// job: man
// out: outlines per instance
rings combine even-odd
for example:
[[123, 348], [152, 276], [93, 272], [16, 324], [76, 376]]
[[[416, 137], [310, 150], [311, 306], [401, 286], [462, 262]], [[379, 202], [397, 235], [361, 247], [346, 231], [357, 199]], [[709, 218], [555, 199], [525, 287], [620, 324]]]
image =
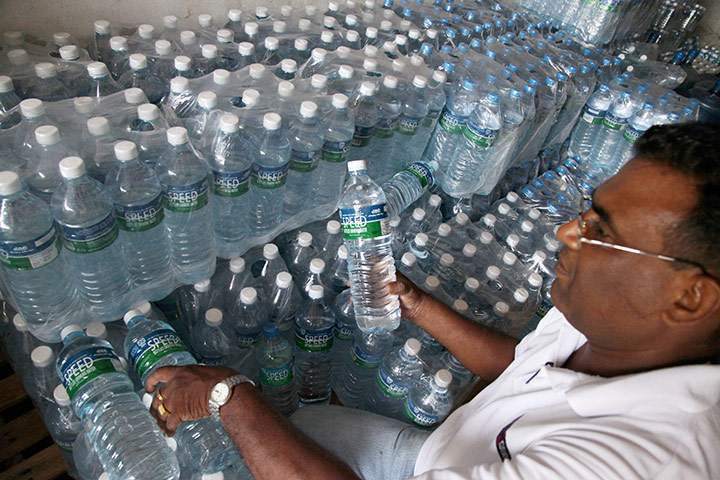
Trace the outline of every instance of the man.
[[[299, 478], [401, 478], [414, 475], [423, 479], [632, 478], [663, 479], [720, 478], [720, 367], [710, 363], [720, 352], [720, 258], [713, 248], [720, 243], [720, 126], [694, 124], [651, 128], [637, 144], [635, 158], [595, 191], [589, 210], [559, 229], [558, 237], [566, 246], [560, 253], [552, 296], [556, 306], [521, 343], [500, 333], [465, 320], [402, 278], [389, 287], [400, 296], [403, 314], [441, 342], [471, 371], [492, 383], [467, 404], [459, 408], [432, 434], [381, 417], [340, 407], [303, 408], [292, 418], [307, 433], [303, 433], [271, 409], [248, 382], [235, 386], [229, 402], [219, 409], [221, 421], [236, 443], [257, 479]], [[181, 421], [208, 416], [209, 393], [218, 382], [235, 373], [228, 369], [196, 366], [159, 368], [147, 381], [148, 392], [163, 382], [151, 408], [163, 428], [172, 433]]]

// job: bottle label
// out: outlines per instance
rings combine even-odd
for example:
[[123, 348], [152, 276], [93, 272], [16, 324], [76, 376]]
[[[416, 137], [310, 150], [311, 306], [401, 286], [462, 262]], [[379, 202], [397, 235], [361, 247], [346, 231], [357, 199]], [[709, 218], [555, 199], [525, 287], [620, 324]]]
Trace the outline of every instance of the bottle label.
[[25, 242], [0, 242], [0, 263], [10, 270], [31, 270], [40, 268], [50, 263], [58, 256], [60, 248], [60, 240], [54, 225], [43, 235], [33, 240]]
[[376, 124], [373, 135], [376, 137], [384, 139], [392, 137], [394, 133], [396, 126], [398, 122], [398, 117], [393, 117], [391, 118], [383, 118]]
[[350, 145], [350, 142], [346, 141], [332, 141], [328, 140], [324, 142], [322, 150], [322, 160], [332, 163], [341, 163], [346, 160]]
[[396, 128], [399, 133], [405, 135], [412, 136], [416, 134], [423, 120], [423, 117], [418, 117], [406, 115], [402, 115], [402, 116]]
[[118, 237], [118, 227], [114, 215], [110, 214], [102, 221], [90, 227], [78, 228], [61, 225], [60, 229], [63, 245], [69, 250], [75, 253], [82, 254], [93, 253], [104, 249], [112, 244]]
[[385, 236], [391, 233], [386, 203], [362, 207], [357, 207], [353, 209], [340, 209], [341, 222], [343, 230], [343, 235], [345, 239], [355, 240], [356, 239], [370, 239]]
[[55, 440], [56, 445], [62, 450], [68, 453], [72, 453], [73, 451], [73, 442], [66, 441], [60, 440]]
[[603, 120], [603, 125], [607, 128], [614, 131], [618, 131], [622, 129], [627, 123], [628, 119], [620, 117], [608, 112]]
[[167, 355], [178, 352], [188, 352], [187, 348], [174, 330], [166, 328], [162, 328], [153, 331], [142, 337], [133, 339], [129, 352], [129, 359], [138, 377], [142, 378], [145, 373], [157, 362]]
[[538, 309], [535, 314], [538, 318], [538, 319], [542, 319], [553, 307], [553, 305], [549, 302], [547, 300], [543, 300], [543, 301]]
[[212, 366], [219, 366], [224, 364], [225, 358], [221, 356], [217, 357], [197, 356], [196, 354], [198, 363], [205, 365]]
[[458, 134], [463, 134], [464, 127], [468, 120], [468, 116], [463, 116], [454, 114], [448, 108], [444, 109], [439, 121], [440, 126], [447, 131], [451, 133]]
[[352, 142], [352, 147], [364, 147], [368, 145], [370, 141], [373, 134], [374, 126], [364, 126], [356, 125]]
[[475, 145], [484, 148], [489, 148], [494, 144], [498, 131], [493, 129], [481, 128], [476, 127], [468, 123], [465, 127], [463, 134], [465, 138]]
[[404, 404], [404, 410], [406, 417], [416, 424], [422, 427], [430, 427], [439, 421], [439, 416], [435, 415], [431, 415], [424, 412], [414, 403], [412, 396], [408, 395]]
[[632, 144], [636, 143], [641, 136], [645, 133], [638, 130], [629, 125], [626, 129], [623, 134], [623, 138], [628, 142]]
[[393, 380], [382, 364], [378, 370], [376, 378], [377, 383], [383, 393], [388, 396], [394, 398], [403, 398], [407, 396], [409, 389], [409, 385], [396, 382]]
[[421, 162], [414, 162], [404, 169], [404, 170], [412, 174], [417, 177], [421, 184], [423, 190], [434, 185], [434, 178], [432, 170], [425, 164]]
[[61, 365], [61, 380], [71, 400], [78, 390], [83, 386], [98, 376], [109, 373], [121, 372], [125, 372], [119, 358], [111, 348], [103, 346], [94, 346], [82, 350], [74, 355]]
[[343, 341], [349, 341], [353, 339], [355, 331], [355, 329], [349, 326], [345, 325], [338, 327], [337, 322], [334, 328], [334, 335], [338, 340]]
[[164, 205], [167, 210], [178, 213], [187, 213], [199, 210], [208, 204], [209, 199], [208, 194], [208, 180], [206, 178], [190, 185], [163, 185]]
[[220, 197], [238, 197], [248, 192], [249, 188], [249, 182], [251, 169], [248, 168], [242, 171], [229, 173], [212, 170], [213, 182], [213, 188], [212, 193]]
[[617, 12], [618, 8], [619, 0], [583, 0], [583, 2], [601, 10], [609, 12]]
[[421, 126], [424, 128], [429, 128], [434, 127], [436, 122], [440, 115], [441, 111], [436, 109], [431, 109], [425, 117], [423, 118]]
[[373, 369], [377, 368], [380, 364], [382, 360], [383, 356], [381, 355], [373, 355], [368, 353], [364, 351], [358, 346], [354, 344], [353, 345], [350, 351], [350, 355], [353, 362], [360, 367], [364, 369]]
[[314, 330], [310, 330], [302, 328], [296, 328], [295, 334], [295, 341], [297, 346], [301, 349], [308, 352], [315, 353], [327, 352], [331, 349], [333, 342], [333, 327], [327, 327], [329, 328]]
[[264, 167], [253, 163], [252, 178], [252, 184], [259, 188], [269, 190], [279, 188], [285, 185], [287, 174], [290, 164], [288, 162], [279, 167]]
[[308, 152], [295, 150], [291, 150], [290, 163], [290, 169], [303, 173], [313, 171], [317, 166], [320, 155], [320, 151], [312, 151]]
[[280, 387], [288, 384], [294, 379], [293, 370], [293, 362], [291, 359], [289, 362], [281, 366], [275, 367], [269, 367], [259, 366], [259, 378], [262, 385], [270, 387]]
[[582, 120], [593, 125], [597, 125], [601, 124], [606, 112], [598, 110], [587, 105], [585, 105], [582, 114]]
[[114, 206], [117, 224], [120, 230], [132, 232], [140, 232], [149, 230], [161, 224], [164, 217], [163, 200], [162, 195], [158, 195], [157, 197], [147, 204], [135, 206], [128, 206], [116, 204]]
[[261, 331], [254, 332], [245, 334], [237, 334], [237, 346], [242, 349], [251, 348], [260, 340], [261, 335]]

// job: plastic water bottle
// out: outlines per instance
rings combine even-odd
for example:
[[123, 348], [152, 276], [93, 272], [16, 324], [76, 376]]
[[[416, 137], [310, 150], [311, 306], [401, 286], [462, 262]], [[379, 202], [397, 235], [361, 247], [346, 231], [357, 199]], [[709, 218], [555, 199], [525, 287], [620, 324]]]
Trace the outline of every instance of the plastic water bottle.
[[287, 217], [292, 217], [302, 211], [307, 211], [316, 205], [307, 195], [307, 191], [316, 191], [315, 184], [315, 176], [314, 172], [320, 160], [323, 143], [322, 129], [318, 116], [318, 107], [316, 103], [311, 101], [303, 101], [300, 106], [300, 116], [291, 119], [287, 135], [291, 146], [289, 167], [284, 204], [284, 212]]
[[49, 409], [45, 415], [45, 423], [52, 438], [55, 443], [59, 448], [68, 468], [68, 474], [73, 475], [78, 475], [73, 456], [73, 445], [79, 435], [83, 434], [83, 425], [73, 411], [69, 396], [62, 385], [57, 385], [53, 391], [54, 407]]
[[35, 64], [34, 68], [37, 78], [36, 82], [33, 86], [31, 93], [32, 97], [45, 101], [58, 101], [73, 97], [72, 93], [59, 79], [56, 65], [49, 62], [43, 62]]
[[281, 335], [289, 342], [294, 342], [295, 330], [295, 316], [301, 305], [301, 298], [292, 280], [292, 276], [287, 272], [281, 272], [276, 275], [276, 280], [270, 295], [268, 298], [270, 313], [270, 322], [277, 324]]
[[596, 167], [602, 168], [606, 173], [610, 169], [614, 159], [612, 156], [622, 138], [624, 132], [627, 126], [628, 121], [633, 114], [633, 105], [630, 91], [625, 91], [613, 103], [608, 112], [603, 120], [602, 129], [597, 136], [595, 144], [590, 154], [589, 159], [590, 164]]
[[230, 356], [235, 352], [236, 348], [233, 341], [227, 333], [228, 328], [225, 324], [222, 311], [216, 308], [210, 308], [205, 313], [205, 320], [194, 325], [191, 331], [191, 346], [199, 363], [207, 365], [226, 365]]
[[645, 102], [642, 109], [629, 119], [628, 124], [623, 134], [623, 140], [618, 143], [615, 151], [611, 156], [613, 161], [608, 168], [608, 174], [613, 175], [632, 157], [634, 145], [641, 136], [651, 127], [656, 123], [656, 117], [654, 113], [654, 105], [650, 102]]
[[118, 229], [111, 196], [100, 183], [86, 175], [85, 166], [80, 157], [68, 157], [60, 162], [60, 172], [63, 178], [63, 182], [53, 196], [51, 202], [51, 211], [56, 222], [63, 245], [68, 251], [68, 262], [71, 266], [71, 273], [81, 297], [86, 303], [91, 314], [103, 319], [115, 319], [122, 316], [128, 302], [131, 286], [128, 272], [123, 257], [121, 245], [118, 241]]
[[30, 176], [28, 180], [30, 186], [37, 195], [48, 201], [62, 181], [57, 166], [63, 158], [72, 154], [71, 150], [61, 138], [58, 128], [52, 125], [42, 125], [35, 130], [34, 135], [37, 146], [28, 161], [26, 168]]
[[163, 79], [155, 75], [149, 68], [147, 57], [142, 54], [136, 53], [129, 56], [129, 62], [130, 70], [126, 72], [119, 78], [118, 83], [125, 88], [141, 88], [146, 95], [150, 103], [158, 104], [164, 95], [165, 88], [165, 84]]
[[445, 83], [447, 79], [445, 72], [439, 70], [435, 70], [427, 84], [425, 95], [428, 106], [428, 112], [423, 120], [412, 144], [412, 149], [408, 154], [408, 158], [413, 159], [418, 159], [422, 157], [423, 152], [427, 145], [435, 129], [446, 102], [446, 96], [444, 90]]
[[184, 471], [194, 472], [202, 476], [221, 471], [238, 461], [241, 457], [234, 443], [219, 421], [212, 418], [204, 418], [199, 420], [190, 422], [183, 422], [173, 437], [177, 443], [177, 458]]
[[58, 379], [54, 369], [55, 354], [49, 346], [41, 345], [32, 350], [30, 357], [33, 367], [30, 375], [25, 377], [25, 384], [28, 394], [40, 411], [44, 414], [54, 406], [53, 392], [58, 383]]
[[326, 266], [325, 262], [319, 258], [313, 258], [310, 262], [309, 269], [307, 273], [298, 283], [301, 292], [305, 297], [309, 297], [310, 288], [314, 285], [318, 285], [323, 287], [325, 299], [330, 304], [334, 298], [334, 292], [330, 291], [324, 283], [323, 279]]
[[276, 279], [277, 274], [281, 272], [286, 272], [289, 270], [279, 253], [277, 245], [269, 243], [263, 246], [263, 259], [255, 263], [251, 269], [254, 276], [262, 287], [265, 299], [269, 297]]
[[6, 346], [7, 348], [7, 356], [15, 372], [19, 374], [21, 378], [29, 372], [32, 368], [32, 363], [30, 359], [30, 354], [34, 348], [41, 345], [40, 341], [30, 333], [27, 323], [21, 314], [18, 313], [13, 316], [11, 330], [8, 334]]
[[104, 63], [98, 62], [88, 64], [87, 69], [90, 79], [88, 90], [83, 94], [92, 97], [103, 97], [122, 91], [122, 88], [113, 80], [107, 67]]
[[21, 121], [21, 117], [17, 113], [11, 114], [7, 114], [10, 110], [19, 104], [21, 100], [15, 91], [13, 81], [10, 77], [3, 75], [0, 78], [0, 115], [2, 116], [0, 122], [0, 129], [6, 129], [15, 125]]
[[454, 355], [448, 351], [443, 351], [440, 358], [444, 368], [450, 372], [453, 378], [450, 388], [451, 394], [455, 395], [463, 388], [469, 384], [472, 379], [473, 375], [470, 371], [457, 360]]
[[54, 342], [58, 340], [60, 331], [71, 321], [72, 314], [79, 309], [79, 300], [72, 283], [67, 281], [71, 276], [67, 258], [69, 252], [61, 248], [49, 206], [23, 186], [19, 177], [15, 172], [0, 172], [0, 214], [5, 220], [0, 227], [0, 262], [3, 268], [3, 274], [16, 306], [24, 315], [23, 323], [27, 322], [28, 327], [35, 336], [45, 341]]
[[347, 260], [348, 256], [347, 249], [343, 244], [338, 248], [336, 256], [327, 263], [327, 267], [321, 277], [322, 283], [330, 289], [329, 298], [334, 298], [340, 293], [346, 290], [349, 281], [348, 264]]
[[81, 480], [109, 480], [107, 473], [104, 473], [103, 467], [97, 455], [89, 441], [86, 430], [83, 429], [77, 436], [75, 441], [72, 446], [72, 457], [78, 475]]
[[315, 257], [316, 249], [313, 245], [313, 236], [307, 232], [300, 232], [297, 237], [295, 242], [293, 242], [286, 257], [289, 271], [296, 279], [303, 279], [308, 272], [311, 260]]
[[329, 220], [326, 224], [326, 226], [324, 234], [319, 234], [316, 240], [317, 247], [327, 264], [332, 258], [332, 256], [336, 254], [339, 247], [343, 245], [343, 240], [340, 223], [336, 220]]
[[354, 161], [348, 163], [349, 178], [345, 186], [343, 197], [339, 205], [345, 245], [348, 250], [348, 266], [357, 322], [360, 329], [368, 333], [384, 330], [394, 330], [400, 323], [400, 312], [398, 296], [387, 294], [386, 284], [395, 280], [395, 271], [393, 255], [390, 245], [392, 240], [385, 196], [383, 192], [367, 175], [365, 161]]
[[383, 360], [378, 369], [374, 384], [369, 387], [370, 392], [363, 404], [364, 408], [375, 413], [402, 420], [403, 412], [403, 406], [412, 385], [419, 380], [424, 370], [423, 364], [418, 356], [421, 350], [421, 344], [416, 338], [408, 338], [402, 346], [388, 354]]
[[185, 284], [195, 283], [211, 276], [215, 268], [215, 252], [208, 184], [207, 168], [190, 144], [186, 130], [180, 126], [167, 129], [167, 138], [170, 146], [164, 155], [159, 159], [155, 168], [163, 188], [165, 215], [165, 224], [169, 241], [171, 256], [177, 280]]
[[106, 186], [112, 199], [121, 242], [131, 280], [134, 286], [142, 291], [147, 298], [153, 301], [165, 298], [173, 291], [175, 284], [164, 225], [164, 213], [162, 193], [162, 187], [156, 173], [146, 164], [138, 159], [136, 144], [126, 141], [115, 143], [115, 153], [118, 163], [107, 175]]
[[130, 53], [129, 52], [128, 39], [122, 36], [114, 36], [110, 38], [110, 58], [102, 62], [108, 65], [110, 73], [115, 80], [119, 79], [124, 74], [129, 70], [129, 65], [128, 65]]
[[347, 289], [336, 297], [333, 303], [332, 309], [335, 319], [333, 344], [331, 349], [332, 363], [332, 384], [336, 386], [345, 359], [348, 355], [357, 327], [350, 289]]
[[374, 129], [380, 118], [378, 108], [374, 100], [375, 90], [375, 85], [371, 82], [362, 82], [357, 94], [353, 99], [352, 105], [355, 122], [355, 129], [349, 155], [349, 160], [355, 160], [365, 158], [368, 146], [372, 137]]
[[310, 288], [310, 297], [303, 306], [296, 316], [295, 331], [295, 345], [296, 373], [298, 393], [301, 404], [306, 405], [328, 403], [330, 396], [330, 381], [332, 362], [330, 351], [333, 344], [333, 329], [335, 321], [333, 313], [325, 304], [323, 300], [324, 294], [321, 286], [315, 285]]
[[453, 399], [449, 388], [453, 378], [449, 371], [445, 369], [441, 369], [436, 372], [434, 376], [426, 376], [420, 379], [410, 390], [404, 404], [404, 410], [407, 420], [421, 427], [431, 427], [443, 420], [450, 410], [452, 406]]
[[345, 177], [346, 166], [345, 165], [354, 133], [354, 121], [352, 113], [348, 108], [348, 97], [342, 94], [334, 94], [332, 98], [330, 111], [324, 115], [324, 131], [323, 135], [324, 141], [321, 154], [321, 158], [316, 173], [316, 185], [315, 202], [320, 205], [336, 205], [341, 193]]
[[377, 333], [366, 333], [358, 329], [354, 334], [353, 343], [344, 360], [341, 371], [337, 378], [337, 384], [333, 387], [343, 405], [357, 409], [361, 404], [362, 399], [366, 394], [376, 375], [377, 370], [386, 353], [392, 348], [394, 341], [394, 333], [386, 331], [381, 331]]
[[393, 155], [390, 172], [398, 170], [418, 158], [414, 155], [419, 155], [424, 150], [426, 139], [417, 135], [424, 120], [428, 113], [429, 106], [426, 94], [427, 78], [417, 74], [413, 79], [411, 84], [404, 92], [402, 96], [402, 113], [395, 130], [401, 136], [396, 136], [392, 151]]
[[212, 208], [215, 239], [218, 256], [225, 258], [232, 258], [239, 254], [240, 243], [246, 235], [247, 216], [246, 194], [249, 190], [249, 184], [252, 162], [248, 154], [251, 148], [250, 140], [239, 130], [239, 118], [234, 115], [223, 115], [220, 119], [219, 132], [213, 141], [211, 148], [211, 153], [207, 158], [212, 174], [213, 182], [210, 189], [213, 194]]
[[81, 149], [80, 153], [86, 164], [90, 176], [104, 184], [107, 172], [116, 164], [113, 148], [118, 139], [115, 134], [111, 129], [108, 119], [104, 117], [94, 117], [87, 120], [87, 131], [88, 135]]
[[378, 119], [365, 155], [369, 175], [375, 180], [380, 181], [390, 175], [395, 170], [391, 158], [395, 141], [394, 135], [397, 124], [401, 114], [401, 102], [399, 97], [401, 92], [398, 86], [398, 78], [392, 75], [388, 75], [384, 77], [378, 93], [375, 97], [375, 101], [378, 108]]
[[241, 291], [239, 299], [239, 314], [238, 318], [232, 320], [236, 335], [236, 341], [239, 348], [246, 349], [253, 348], [260, 339], [264, 325], [269, 322], [269, 313], [266, 308], [258, 299], [258, 294], [256, 289], [252, 287], [246, 287]]
[[62, 334], [64, 346], [57, 358], [57, 372], [72, 402], [75, 413], [85, 425], [91, 425], [87, 433], [89, 442], [97, 453], [104, 470], [117, 478], [128, 477], [179, 480], [180, 469], [175, 456], [167, 445], [155, 422], [134, 391], [132, 383], [125, 373], [118, 357], [107, 342], [86, 336], [77, 325], [72, 325], [64, 328]]
[[278, 324], [268, 322], [263, 329], [264, 341], [259, 345], [256, 351], [256, 356], [259, 372], [259, 376], [262, 392], [268, 402], [280, 411], [283, 415], [290, 416], [298, 407], [298, 400], [294, 369], [293, 349], [290, 343], [279, 334]]
[[249, 203], [248, 222], [251, 233], [257, 236], [267, 234], [275, 230], [279, 226], [283, 219], [282, 213], [285, 188], [290, 161], [290, 145], [288, 140], [281, 130], [282, 118], [277, 113], [266, 113], [263, 118], [263, 133], [256, 150], [253, 162]]
[[434, 173], [437, 168], [437, 163], [433, 161], [427, 163], [418, 161], [412, 163], [394, 175], [381, 186], [387, 200], [388, 214], [391, 219], [400, 215], [406, 208], [417, 200], [430, 188], [434, 185], [435, 181]]

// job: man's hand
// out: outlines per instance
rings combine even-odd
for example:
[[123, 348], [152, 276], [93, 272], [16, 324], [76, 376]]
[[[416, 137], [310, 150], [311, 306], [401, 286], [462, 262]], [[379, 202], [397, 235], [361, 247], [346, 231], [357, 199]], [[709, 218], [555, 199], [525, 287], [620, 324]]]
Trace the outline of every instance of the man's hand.
[[151, 414], [155, 417], [160, 428], [168, 434], [172, 436], [182, 421], [195, 420], [209, 416], [208, 404], [211, 390], [216, 384], [237, 373], [233, 370], [225, 367], [191, 365], [182, 367], [170, 366], [159, 368], [149, 376], [146, 382], [146, 391], [150, 393], [155, 392], [150, 410]]
[[398, 295], [400, 301], [402, 317], [410, 320], [417, 324], [416, 319], [422, 319], [424, 314], [427, 309], [427, 304], [430, 297], [421, 290], [402, 274], [398, 272], [396, 273], [397, 281], [388, 283], [387, 287], [390, 294]]

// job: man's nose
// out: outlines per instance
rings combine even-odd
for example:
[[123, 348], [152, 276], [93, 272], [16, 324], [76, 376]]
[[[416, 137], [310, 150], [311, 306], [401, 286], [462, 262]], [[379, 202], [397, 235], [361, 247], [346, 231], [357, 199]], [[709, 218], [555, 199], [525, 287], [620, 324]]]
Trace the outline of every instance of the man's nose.
[[580, 248], [579, 227], [579, 217], [576, 217], [560, 227], [557, 232], [557, 238], [569, 248], [573, 250], [577, 250]]

